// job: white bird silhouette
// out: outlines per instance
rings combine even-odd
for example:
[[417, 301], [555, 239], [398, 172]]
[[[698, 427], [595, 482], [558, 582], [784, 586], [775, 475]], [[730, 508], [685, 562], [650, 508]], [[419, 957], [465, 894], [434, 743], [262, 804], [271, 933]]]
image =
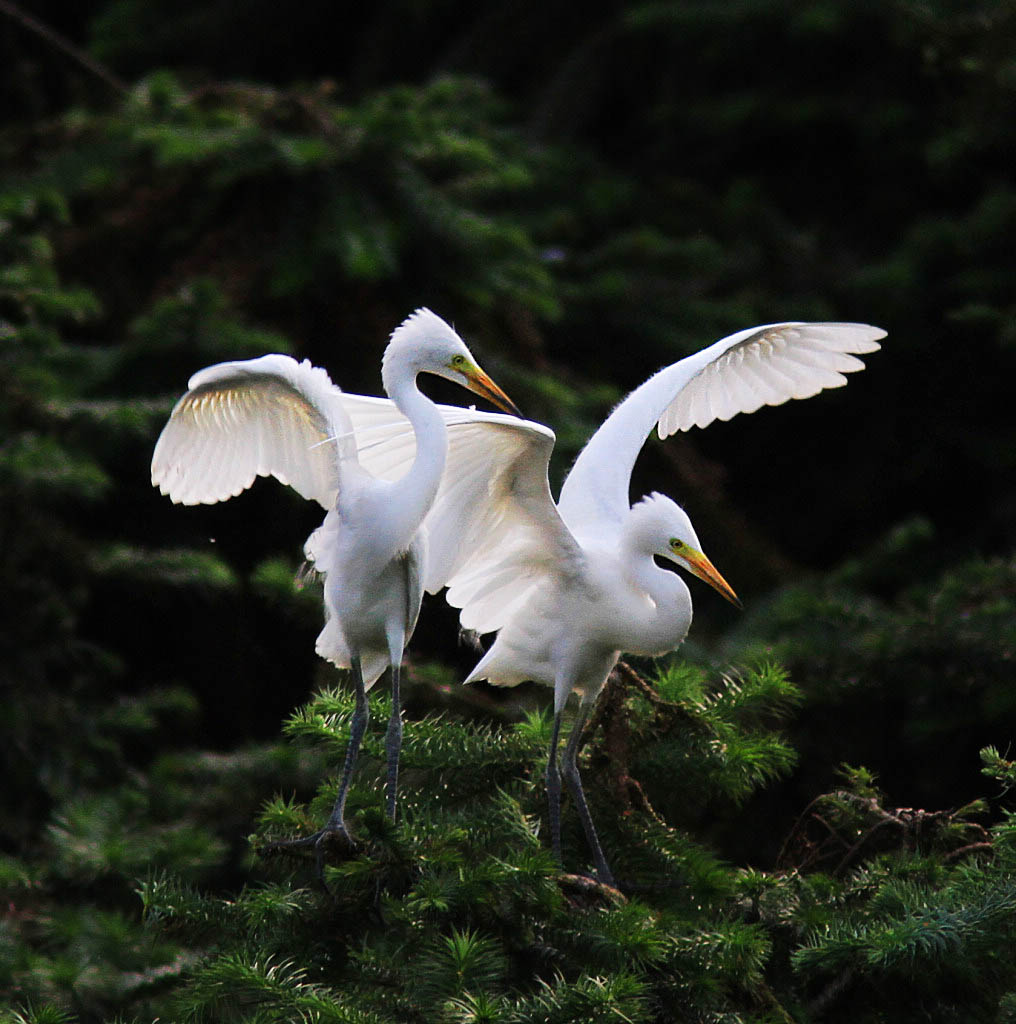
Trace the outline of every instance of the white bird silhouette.
[[[306, 554], [324, 578], [325, 626], [317, 640], [316, 652], [338, 666], [351, 669], [357, 701], [341, 781], [332, 813], [323, 829], [297, 843], [316, 846], [333, 832], [349, 838], [343, 812], [352, 774], [369, 713], [366, 692], [390, 664], [392, 671], [392, 712], [386, 739], [388, 769], [387, 812], [394, 820], [402, 724], [399, 687], [401, 658], [417, 623], [426, 578], [437, 579], [451, 569], [428, 559], [423, 522], [439, 491], [448, 448], [445, 419], [463, 411], [437, 406], [417, 389], [417, 375], [427, 372], [453, 380], [513, 413], [518, 411], [501, 389], [481, 370], [456, 332], [430, 310], [420, 309], [393, 332], [382, 361], [382, 381], [391, 401], [344, 394], [323, 370], [278, 354], [210, 366], [194, 375], [157, 442], [152, 463], [152, 481], [174, 501], [185, 504], [214, 503], [239, 494], [259, 475], [275, 477], [326, 508], [326, 519], [306, 542]], [[370, 465], [358, 455], [358, 447], [370, 452], [378, 439], [398, 454], [396, 473], [386, 472], [384, 444]], [[470, 413], [472, 419], [507, 419], [493, 414]], [[354, 408], [361, 426], [355, 427], [350, 412]]]
[[[628, 496], [634, 461], [655, 424], [660, 437], [794, 398], [806, 398], [846, 383], [844, 374], [864, 368], [857, 355], [877, 350], [885, 331], [863, 324], [789, 322], [744, 329], [658, 372], [624, 399], [589, 440], [564, 482], [558, 505], [553, 502], [547, 480], [548, 445], [530, 432], [532, 453], [511, 480], [511, 499], [502, 498], [494, 513], [476, 518], [483, 531], [470, 537], [468, 560], [448, 576], [448, 602], [461, 609], [461, 625], [481, 633], [499, 630], [496, 640], [467, 678], [509, 686], [529, 679], [554, 687], [554, 724], [546, 776], [553, 848], [561, 860], [560, 817], [561, 773], [570, 787], [601, 881], [614, 884], [586, 803], [576, 759], [582, 729], [599, 692], [622, 652], [653, 656], [674, 650], [685, 638], [692, 619], [691, 595], [682, 578], [654, 563], [657, 555], [703, 579], [736, 605], [737, 596], [705, 556], [688, 516], [671, 499], [655, 493], [631, 506]], [[558, 746], [566, 700], [574, 689], [584, 694], [559, 769]], [[454, 514], [442, 522], [442, 504], [436, 502], [427, 521], [431, 532], [454, 532]], [[481, 433], [476, 437], [474, 459], [480, 469], [496, 446]]]

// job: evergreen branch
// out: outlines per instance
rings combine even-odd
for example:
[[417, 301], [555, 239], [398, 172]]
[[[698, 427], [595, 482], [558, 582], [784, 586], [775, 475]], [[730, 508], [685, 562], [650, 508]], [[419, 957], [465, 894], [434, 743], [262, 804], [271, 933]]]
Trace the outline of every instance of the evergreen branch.
[[631, 686], [655, 707], [663, 708], [676, 714], [685, 714], [690, 718], [694, 717], [680, 704], [664, 700], [650, 685], [644, 678], [640, 675], [624, 660], [619, 660], [615, 669], [624, 679]]
[[553, 984], [541, 980], [539, 989], [531, 996], [518, 999], [512, 1004], [508, 1019], [513, 1024], [528, 1024], [537, 1020], [542, 1024], [574, 1024], [579, 1021], [595, 1021], [599, 1024], [635, 1024], [646, 1019], [647, 994], [645, 983], [630, 973], [621, 972], [607, 978], [583, 976], [574, 982], [568, 982], [560, 975]]
[[307, 969], [296, 965], [292, 959], [280, 960], [271, 955], [263, 960], [236, 952], [213, 958], [196, 971], [187, 994], [187, 1016], [199, 1019], [211, 1011], [217, 1020], [248, 1020], [246, 1012], [252, 1005], [266, 1015], [265, 1019], [280, 1024], [297, 1021], [307, 1024], [385, 1024], [378, 1015], [343, 1005], [339, 997], [325, 987], [306, 981]]
[[882, 889], [899, 907], [899, 912], [882, 915], [877, 913], [878, 900], [873, 901], [870, 919], [859, 923], [841, 920], [792, 954], [792, 962], [798, 971], [813, 968], [836, 972], [850, 969], [887, 971], [899, 969], [911, 974], [925, 967], [967, 961], [980, 948], [988, 949], [991, 960], [1016, 947], [1016, 933], [1013, 916], [1016, 911], [1016, 880], [1010, 879], [1000, 883], [998, 879], [976, 874], [968, 885], [960, 878], [958, 885], [936, 894], [913, 892], [898, 894]]
[[559, 945], [574, 952], [582, 961], [589, 972], [610, 974], [637, 966], [641, 968], [660, 963], [666, 956], [670, 948], [666, 934], [646, 915], [645, 907], [638, 903], [619, 902], [615, 890], [599, 885], [597, 895], [612, 897], [600, 913], [573, 915], [564, 927], [554, 933]]
[[499, 944], [490, 937], [468, 929], [452, 928], [450, 935], [439, 935], [434, 942], [420, 950], [413, 960], [413, 987], [417, 997], [424, 1006], [437, 1006], [446, 1000], [462, 996], [469, 991], [489, 991], [499, 986], [507, 970], [507, 960]]
[[50, 1005], [46, 1005], [36, 1008], [30, 1005], [5, 1010], [0, 1009], [0, 1023], [5, 1024], [74, 1024], [74, 1018], [71, 1013], [60, 1008]]
[[996, 747], [988, 746], [979, 751], [982, 764], [981, 774], [994, 779], [1002, 784], [1000, 796], [1005, 797], [1016, 785], [1016, 762], [1002, 756]]

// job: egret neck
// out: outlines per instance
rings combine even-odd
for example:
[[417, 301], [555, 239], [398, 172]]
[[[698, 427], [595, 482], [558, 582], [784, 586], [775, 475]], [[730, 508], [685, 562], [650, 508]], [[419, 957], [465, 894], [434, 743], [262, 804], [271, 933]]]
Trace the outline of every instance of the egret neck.
[[628, 581], [652, 603], [652, 610], [640, 609], [626, 621], [627, 636], [619, 646], [628, 653], [653, 656], [668, 652], [678, 645], [687, 633], [692, 620], [690, 591], [679, 575], [661, 567], [654, 559], [655, 547], [637, 523], [639, 506], [635, 506], [621, 542], [621, 560]]
[[416, 454], [408, 472], [393, 484], [393, 506], [389, 511], [391, 518], [387, 525], [391, 532], [390, 539], [399, 547], [408, 547], [432, 505], [439, 486], [447, 455], [447, 432], [444, 420], [434, 403], [419, 390], [416, 378], [417, 370], [408, 366], [397, 355], [384, 361], [381, 374], [384, 389], [401, 413], [407, 417], [415, 433]]

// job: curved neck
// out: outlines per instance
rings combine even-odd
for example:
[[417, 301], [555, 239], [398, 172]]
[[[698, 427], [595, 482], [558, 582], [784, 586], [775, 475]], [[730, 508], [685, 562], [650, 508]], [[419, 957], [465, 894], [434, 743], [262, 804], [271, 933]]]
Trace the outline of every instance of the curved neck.
[[640, 549], [629, 549], [625, 557], [625, 561], [630, 582], [646, 593], [658, 607], [669, 603], [681, 582], [675, 574], [660, 567], [651, 555]]
[[414, 430], [416, 443], [416, 455], [410, 470], [393, 485], [394, 496], [392, 513], [396, 518], [399, 530], [407, 545], [422, 523], [434, 501], [444, 469], [447, 452], [447, 433], [444, 421], [435, 404], [418, 390], [415, 375], [389, 373], [383, 374], [385, 390], [396, 406], [408, 419]]
[[650, 599], [654, 607], [650, 614], [641, 616], [638, 625], [639, 638], [631, 646], [631, 653], [658, 655], [672, 650], [682, 642], [691, 624], [691, 602], [688, 587], [679, 575], [662, 568], [656, 563], [651, 552], [630, 535], [623, 543], [624, 554], [622, 560], [630, 583]]

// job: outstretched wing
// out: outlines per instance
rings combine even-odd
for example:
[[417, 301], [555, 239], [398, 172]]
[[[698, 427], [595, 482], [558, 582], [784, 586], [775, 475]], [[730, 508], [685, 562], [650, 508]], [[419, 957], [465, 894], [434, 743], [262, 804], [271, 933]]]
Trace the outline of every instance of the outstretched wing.
[[886, 331], [865, 324], [790, 322], [754, 327], [734, 334], [656, 373], [621, 402], [585, 446], [564, 483], [559, 504], [562, 517], [572, 530], [618, 525], [630, 506], [629, 483], [635, 460], [655, 423], [661, 438], [693, 426], [704, 427], [716, 419], [728, 420], [739, 412], [753, 412], [763, 405], [778, 405], [794, 398], [808, 398], [825, 389], [847, 384], [845, 374], [865, 368], [858, 355], [875, 351]]
[[550, 491], [547, 468], [555, 438], [553, 432], [541, 425], [494, 414], [483, 414], [482, 420], [452, 420], [449, 424], [449, 459], [439, 492], [425, 523], [428, 535], [427, 589], [434, 591], [447, 584], [447, 601], [459, 609], [462, 626], [485, 634], [501, 627], [548, 576], [580, 580], [585, 556], [559, 515]]
[[[485, 633], [500, 627], [526, 596], [547, 574], [563, 575], [580, 571], [582, 552], [558, 514], [549, 489], [547, 466], [556, 437], [548, 427], [511, 416], [451, 406], [438, 406], [448, 428], [448, 454], [438, 493], [423, 525], [428, 538], [424, 588], [433, 594], [448, 585], [448, 602], [462, 609], [462, 626]], [[415, 455], [415, 439], [410, 425], [387, 400], [343, 394], [342, 402], [356, 432], [360, 464], [376, 476], [395, 481], [407, 471]]]
[[175, 502], [189, 505], [222, 501], [241, 493], [259, 476], [272, 476], [328, 509], [333, 506], [337, 492], [340, 457], [356, 457], [351, 426], [341, 404], [342, 393], [330, 380], [326, 371], [285, 355], [273, 354], [250, 360], [221, 363], [199, 371], [190, 379], [187, 393], [178, 401], [157, 442], [152, 461], [152, 482]]

